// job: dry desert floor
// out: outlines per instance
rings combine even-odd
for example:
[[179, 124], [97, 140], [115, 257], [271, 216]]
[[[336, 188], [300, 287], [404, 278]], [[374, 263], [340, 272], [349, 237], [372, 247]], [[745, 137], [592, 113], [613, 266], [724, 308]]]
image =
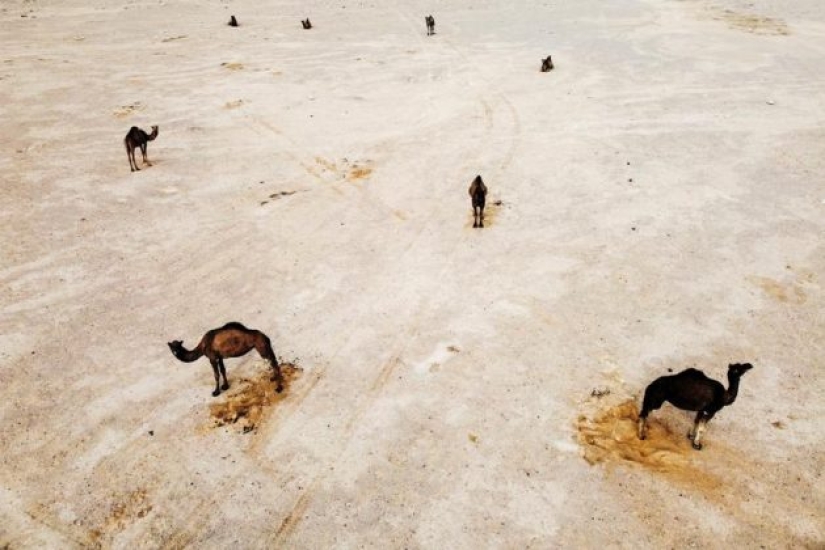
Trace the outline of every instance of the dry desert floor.
[[[819, 0], [458, 0], [447, 2], [328, 0], [3, 0], [0, 17], [0, 548], [825, 548], [825, 292], [825, 5]], [[641, 393], [653, 378], [693, 366], [724, 382], [728, 363], [751, 362], [736, 401], [710, 422], [703, 451], [694, 451], [685, 437], [693, 415], [666, 406], [652, 415], [651, 438], [639, 442], [633, 432]], [[235, 320], [268, 333], [287, 376], [287, 391], [275, 395], [264, 361], [254, 353], [228, 361], [230, 391], [215, 398], [208, 360], [183, 365], [166, 345], [177, 338], [192, 348], [206, 330]], [[153, 165], [131, 174], [122, 141], [130, 125], [161, 128], [148, 150]], [[480, 173], [490, 189], [485, 229], [473, 229], [467, 186]], [[434, 14], [437, 34], [427, 38], [423, 16]], [[552, 53], [555, 71], [540, 73], [540, 59]]]

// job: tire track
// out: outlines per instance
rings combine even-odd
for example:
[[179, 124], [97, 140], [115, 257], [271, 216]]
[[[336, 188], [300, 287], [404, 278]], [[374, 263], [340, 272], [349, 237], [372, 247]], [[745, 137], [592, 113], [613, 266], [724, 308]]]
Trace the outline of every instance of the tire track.
[[[413, 322], [394, 339], [388, 359], [382, 362], [376, 373], [372, 378], [360, 402], [344, 423], [337, 442], [329, 453], [329, 458], [318, 466], [318, 472], [309, 484], [298, 496], [273, 537], [269, 542], [276, 547], [282, 547], [292, 535], [303, 518], [320, 483], [326, 479], [331, 465], [337, 465], [346, 452], [355, 433], [363, 418], [387, 386], [399, 365], [403, 364], [401, 358], [411, 339], [422, 323], [422, 314], [430, 303], [422, 302], [411, 315]], [[422, 225], [406, 249], [405, 253], [415, 246], [426, 228], [436, 222], [432, 221]], [[445, 264], [435, 279], [440, 280], [448, 269]], [[343, 345], [329, 360], [335, 362]], [[452, 253], [458, 245], [457, 240], [450, 252]], [[335, 471], [340, 470], [336, 466]]]
[[[259, 454], [260, 447], [263, 441], [270, 439], [273, 432], [277, 431], [277, 427], [283, 425], [300, 407], [315, 387], [322, 379], [324, 374], [320, 371], [313, 371], [310, 375], [308, 380], [305, 384], [301, 384], [300, 392], [291, 392], [289, 397], [285, 400], [279, 403], [277, 408], [271, 412], [271, 416], [262, 422], [261, 429], [256, 430], [251, 443], [247, 450], [255, 459], [258, 464], [262, 469], [269, 470], [268, 464], [264, 462], [262, 458]], [[269, 428], [265, 430], [262, 428]]]

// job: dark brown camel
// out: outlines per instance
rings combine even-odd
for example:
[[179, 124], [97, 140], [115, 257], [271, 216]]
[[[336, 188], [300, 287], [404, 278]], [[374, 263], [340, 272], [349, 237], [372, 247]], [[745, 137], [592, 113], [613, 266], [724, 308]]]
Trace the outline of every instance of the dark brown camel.
[[229, 26], [234, 27], [238, 27], [239, 25], [234, 15], [232, 15], [228, 24]]
[[554, 68], [553, 62], [552, 61], [551, 56], [546, 57], [548, 58], [542, 60], [541, 72], [548, 72]]
[[156, 139], [158, 132], [158, 126], [151, 126], [152, 130], [151, 135], [137, 127], [133, 126], [129, 131], [124, 139], [124, 143], [126, 148], [131, 170], [132, 172], [141, 170], [137, 166], [134, 154], [135, 148], [140, 148], [142, 155], [144, 164], [148, 166], [152, 166], [147, 157], [147, 143]]
[[[209, 360], [212, 366], [216, 383], [216, 387], [212, 395], [217, 397], [221, 391], [229, 388], [223, 359], [242, 356], [254, 349], [265, 359], [269, 362], [273, 370], [272, 381], [277, 381], [276, 392], [281, 393], [283, 389], [283, 378], [269, 338], [261, 332], [253, 329], [249, 329], [240, 323], [230, 322], [222, 327], [208, 331], [194, 349], [190, 351], [183, 347], [183, 342], [178, 340], [169, 342], [168, 345], [174, 356], [182, 362], [193, 362], [205, 355]], [[223, 378], [224, 385], [220, 386], [220, 374]]]
[[430, 36], [435, 34], [434, 28], [435, 24], [435, 21], [432, 15], [429, 15], [425, 17], [425, 22], [427, 29], [427, 35]]
[[473, 209], [474, 221], [473, 228], [483, 228], [484, 210], [487, 192], [487, 188], [484, 183], [480, 175], [477, 175], [469, 188], [469, 196], [470, 194]]
[[301, 21], [303, 29], [308, 30], [312, 28], [312, 25], [309, 18], [306, 19]]
[[744, 364], [729, 364], [728, 377], [729, 384], [727, 389], [719, 382], [709, 378], [701, 371], [691, 368], [674, 375], [661, 377], [655, 380], [645, 389], [642, 410], [639, 416], [638, 433], [640, 439], [645, 439], [647, 417], [650, 412], [658, 409], [667, 401], [681, 410], [698, 411], [693, 427], [688, 435], [695, 450], [702, 450], [702, 438], [707, 424], [720, 409], [733, 403], [737, 396], [741, 376], [753, 367], [749, 362]]

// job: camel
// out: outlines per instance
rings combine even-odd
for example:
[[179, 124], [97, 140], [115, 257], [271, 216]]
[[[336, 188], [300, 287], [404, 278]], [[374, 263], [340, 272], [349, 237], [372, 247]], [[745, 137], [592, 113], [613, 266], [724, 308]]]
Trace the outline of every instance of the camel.
[[[202, 338], [196, 347], [191, 351], [184, 348], [182, 341], [176, 340], [168, 343], [170, 350], [178, 360], [188, 363], [193, 362], [205, 355], [209, 360], [213, 369], [216, 385], [213, 396], [218, 396], [222, 390], [227, 390], [229, 386], [223, 359], [242, 356], [253, 349], [257, 350], [261, 357], [268, 360], [273, 370], [272, 381], [277, 381], [276, 392], [281, 393], [283, 389], [283, 377], [269, 338], [263, 333], [253, 329], [249, 329], [237, 322], [230, 322], [219, 328], [208, 331]], [[224, 379], [221, 387], [219, 373]]]
[[306, 19], [301, 21], [303, 29], [307, 30], [312, 28], [312, 25], [309, 18]]
[[435, 34], [434, 28], [435, 24], [435, 21], [432, 15], [429, 15], [425, 17], [425, 21], [427, 28], [427, 35], [430, 36]]
[[729, 364], [728, 373], [729, 384], [727, 389], [718, 381], [708, 378], [702, 371], [692, 368], [687, 369], [675, 375], [661, 377], [655, 380], [645, 389], [642, 410], [639, 416], [638, 437], [645, 440], [647, 419], [649, 413], [660, 408], [666, 400], [681, 410], [698, 411], [693, 427], [688, 434], [694, 449], [702, 450], [702, 438], [707, 424], [720, 409], [733, 403], [737, 396], [741, 376], [753, 367], [750, 363], [738, 364]]
[[551, 56], [546, 57], [548, 58], [542, 60], [541, 71], [542, 72], [548, 72], [554, 68], [553, 62], [552, 61]]
[[228, 24], [229, 26], [234, 27], [238, 27], [239, 25], [234, 15], [232, 15]]
[[484, 228], [483, 224], [485, 201], [487, 193], [487, 189], [480, 175], [477, 175], [471, 184], [468, 191], [470, 196], [473, 209], [474, 221], [473, 228]]
[[147, 145], [148, 141], [153, 141], [158, 135], [159, 126], [151, 126], [152, 130], [151, 135], [137, 127], [133, 126], [129, 131], [124, 139], [124, 143], [126, 148], [131, 170], [132, 172], [141, 170], [137, 166], [134, 154], [135, 149], [139, 147], [142, 153], [144, 165], [152, 166], [147, 157]]

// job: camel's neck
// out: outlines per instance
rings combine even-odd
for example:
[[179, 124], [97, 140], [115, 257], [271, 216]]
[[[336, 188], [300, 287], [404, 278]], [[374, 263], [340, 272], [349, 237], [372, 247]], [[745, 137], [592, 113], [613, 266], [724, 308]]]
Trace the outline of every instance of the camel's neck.
[[736, 375], [729, 374], [728, 375], [729, 386], [725, 392], [724, 399], [724, 403], [726, 406], [732, 404], [735, 400], [737, 396], [740, 382], [740, 376]]
[[156, 129], [154, 129], [151, 134], [148, 135], [147, 138], [150, 141], [154, 140], [157, 136], [158, 134], [158, 130]]
[[192, 350], [188, 350], [181, 345], [180, 350], [176, 357], [180, 360], [187, 363], [196, 361], [198, 359], [203, 356], [203, 352], [199, 346]]

